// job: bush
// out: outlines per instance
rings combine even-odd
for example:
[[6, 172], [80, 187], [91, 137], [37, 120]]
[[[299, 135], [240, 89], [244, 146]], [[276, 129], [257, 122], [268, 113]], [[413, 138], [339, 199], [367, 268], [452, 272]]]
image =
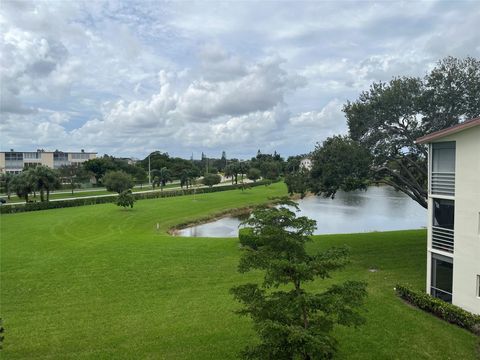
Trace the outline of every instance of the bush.
[[397, 285], [396, 288], [396, 293], [405, 300], [421, 309], [429, 312], [451, 323], [455, 324], [468, 330], [480, 336], [480, 315], [473, 314], [459, 307], [436, 298], [426, 293], [414, 291], [405, 286]]
[[[78, 198], [67, 200], [44, 202], [34, 202], [25, 204], [7, 205], [0, 205], [0, 214], [18, 213], [21, 212], [45, 210], [50, 209], [72, 207], [90, 205], [109, 203], [113, 203], [117, 201], [117, 195], [110, 195], [106, 196], [102, 196], [89, 198]], [[208, 193], [237, 189], [241, 189], [241, 184], [214, 187], [193, 189], [193, 188], [180, 190], [182, 189], [159, 192], [142, 192], [133, 194], [135, 200], [150, 199], [179, 196], [186, 195]], [[263, 185], [265, 183], [261, 181], [250, 185], [251, 187]]]
[[214, 185], [219, 184], [221, 180], [221, 176], [216, 174], [212, 174], [208, 173], [210, 174], [205, 174], [203, 180], [202, 178], [202, 183], [207, 186], [211, 187]]

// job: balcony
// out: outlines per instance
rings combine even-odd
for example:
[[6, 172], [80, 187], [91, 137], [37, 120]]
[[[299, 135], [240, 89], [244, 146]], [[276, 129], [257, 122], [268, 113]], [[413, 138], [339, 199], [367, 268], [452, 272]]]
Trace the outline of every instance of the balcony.
[[455, 196], [455, 172], [432, 172], [431, 177], [431, 193], [435, 195], [442, 195]]
[[454, 230], [436, 226], [432, 226], [432, 248], [435, 249], [451, 253], [455, 252], [454, 251]]

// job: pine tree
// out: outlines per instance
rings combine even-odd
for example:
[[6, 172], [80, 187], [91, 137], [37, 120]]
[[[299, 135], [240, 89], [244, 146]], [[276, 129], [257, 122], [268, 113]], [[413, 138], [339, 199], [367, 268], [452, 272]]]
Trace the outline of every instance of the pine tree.
[[[348, 263], [348, 250], [344, 248], [334, 248], [311, 256], [304, 247], [311, 237], [316, 225], [315, 221], [304, 217], [298, 217], [288, 208], [284, 206], [278, 208], [263, 208], [256, 210], [250, 218], [243, 223], [248, 226], [240, 231], [240, 242], [244, 249], [240, 260], [239, 271], [243, 273], [252, 270], [260, 270], [264, 272], [264, 282], [260, 285], [251, 283], [235, 287], [231, 290], [235, 298], [244, 305], [238, 313], [251, 318], [260, 341], [257, 345], [248, 346], [242, 353], [244, 359], [331, 359], [336, 352], [337, 342], [331, 333], [335, 325], [354, 326], [361, 325], [364, 321], [358, 310], [367, 295], [365, 282], [348, 281], [340, 285], [334, 285], [322, 292], [313, 293], [305, 290], [305, 283], [330, 277], [332, 271], [343, 268]], [[287, 201], [288, 206], [293, 203]]]

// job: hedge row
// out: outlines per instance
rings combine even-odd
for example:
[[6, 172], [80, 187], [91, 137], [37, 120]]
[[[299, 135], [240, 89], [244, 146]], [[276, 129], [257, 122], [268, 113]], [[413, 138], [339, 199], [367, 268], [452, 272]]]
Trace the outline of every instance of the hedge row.
[[396, 287], [396, 291], [399, 296], [405, 300], [421, 309], [431, 313], [451, 323], [455, 324], [468, 330], [480, 336], [480, 315], [476, 315], [454, 305], [433, 297], [426, 293], [412, 290], [405, 286], [397, 285]]
[[[112, 203], [116, 201], [118, 195], [112, 195], [106, 196], [86, 198], [77, 198], [69, 200], [42, 202], [35, 202], [23, 204], [0, 206], [0, 214], [4, 214], [51, 209], [82, 206], [87, 205], [91, 205], [107, 203]], [[235, 184], [208, 188], [204, 188], [177, 190], [170, 190], [139, 193], [133, 194], [136, 200], [170, 197], [187, 195], [198, 194], [217, 192], [243, 188], [241, 184]], [[271, 183], [267, 181], [258, 181], [260, 182], [244, 184], [244, 188], [248, 188], [263, 185], [267, 185]]]

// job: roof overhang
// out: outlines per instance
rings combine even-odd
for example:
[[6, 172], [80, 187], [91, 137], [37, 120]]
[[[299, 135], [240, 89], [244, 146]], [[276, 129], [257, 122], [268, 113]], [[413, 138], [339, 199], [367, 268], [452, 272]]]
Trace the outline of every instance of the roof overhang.
[[480, 126], [480, 118], [475, 118], [473, 119], [467, 120], [463, 122], [448, 128], [437, 131], [426, 135], [417, 139], [416, 139], [415, 143], [420, 144], [425, 144], [442, 138], [446, 136], [454, 134], [476, 126]]

